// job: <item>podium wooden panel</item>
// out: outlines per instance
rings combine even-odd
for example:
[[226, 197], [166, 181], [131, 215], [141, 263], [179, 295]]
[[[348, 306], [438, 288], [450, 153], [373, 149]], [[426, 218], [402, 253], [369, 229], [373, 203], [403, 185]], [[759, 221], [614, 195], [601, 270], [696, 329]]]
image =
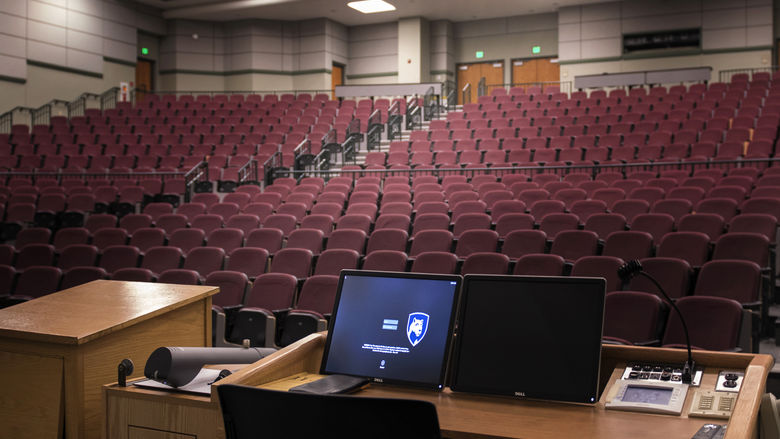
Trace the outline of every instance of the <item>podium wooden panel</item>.
[[[608, 438], [625, 437], [638, 438], [689, 439], [703, 424], [727, 422], [719, 419], [688, 418], [686, 414], [692, 398], [693, 389], [689, 390], [682, 416], [658, 415], [604, 410], [604, 406], [611, 387], [619, 377], [628, 361], [672, 363], [683, 362], [688, 355], [683, 350], [606, 345], [602, 351], [601, 378], [601, 400], [593, 406], [568, 404], [456, 393], [449, 391], [438, 392], [381, 385], [374, 385], [356, 395], [421, 399], [436, 405], [443, 436], [454, 438]], [[111, 385], [104, 388], [107, 414], [106, 437], [112, 439], [158, 439], [152, 431], [165, 431], [171, 438], [186, 437], [201, 439], [224, 436], [217, 395], [213, 390], [210, 398]], [[724, 369], [745, 371], [744, 382], [731, 418], [726, 439], [749, 438], [756, 436], [759, 406], [773, 359], [767, 355], [694, 351], [697, 366], [705, 368], [701, 388], [713, 388], [718, 372]], [[272, 388], [279, 388], [281, 381], [294, 375], [314, 374], [318, 371], [325, 340], [324, 333], [312, 335], [215, 383], [212, 390], [223, 384], [239, 384]], [[128, 431], [131, 426], [138, 432], [145, 428], [149, 435], [134, 435]], [[176, 413], [175, 420], [167, 419], [161, 413]], [[544, 363], [543, 359], [529, 357], [529, 361]], [[263, 423], [262, 413], [258, 413], [257, 422]]]
[[216, 287], [99, 280], [0, 310], [0, 412], [0, 438], [99, 438], [102, 424], [101, 386], [117, 380], [117, 365], [124, 358], [131, 358], [135, 364], [134, 376], [142, 376], [144, 362], [155, 348], [166, 345], [187, 346], [208, 346], [211, 340], [211, 296], [219, 291]]

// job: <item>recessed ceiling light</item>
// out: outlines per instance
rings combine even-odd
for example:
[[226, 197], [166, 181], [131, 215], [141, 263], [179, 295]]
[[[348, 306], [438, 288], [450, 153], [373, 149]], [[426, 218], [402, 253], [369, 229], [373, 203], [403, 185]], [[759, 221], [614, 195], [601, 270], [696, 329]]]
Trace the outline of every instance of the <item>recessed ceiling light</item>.
[[366, 14], [373, 13], [384, 12], [396, 10], [395, 6], [389, 3], [382, 0], [364, 0], [362, 1], [355, 1], [347, 3], [347, 7], [348, 6], [361, 12]]

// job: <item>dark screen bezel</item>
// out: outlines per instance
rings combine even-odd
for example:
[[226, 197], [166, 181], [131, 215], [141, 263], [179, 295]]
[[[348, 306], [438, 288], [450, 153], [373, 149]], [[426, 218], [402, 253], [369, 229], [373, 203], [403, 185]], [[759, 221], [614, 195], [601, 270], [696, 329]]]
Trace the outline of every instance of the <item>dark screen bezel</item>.
[[334, 373], [325, 371], [332, 340], [333, 328], [336, 320], [345, 276], [360, 276], [367, 277], [416, 279], [435, 280], [456, 282], [455, 290], [446, 337], [442, 363], [438, 380], [435, 384], [372, 376], [363, 376], [373, 382], [380, 382], [386, 384], [395, 384], [436, 390], [440, 391], [444, 388], [446, 375], [449, 370], [450, 356], [453, 340], [453, 331], [457, 317], [463, 281], [462, 277], [458, 275], [447, 275], [400, 272], [368, 271], [360, 270], [342, 270], [340, 274], [333, 311], [328, 326], [328, 331], [320, 366], [320, 374], [327, 375]]
[[477, 389], [471, 388], [467, 390], [460, 389], [457, 382], [458, 378], [458, 367], [462, 350], [461, 342], [464, 338], [459, 336], [465, 326], [466, 308], [468, 304], [469, 286], [471, 280], [494, 280], [521, 283], [573, 283], [600, 284], [603, 292], [601, 296], [602, 323], [599, 333], [599, 341], [603, 336], [603, 321], [606, 290], [606, 282], [605, 278], [558, 276], [477, 275], [465, 275], [461, 290], [460, 305], [458, 315], [458, 332], [455, 336], [453, 343], [453, 354], [451, 360], [449, 387], [454, 392], [508, 396], [517, 399], [533, 399], [569, 403], [592, 405], [598, 403], [598, 392], [601, 369], [601, 347], [596, 358], [595, 378], [593, 386], [595, 400], [593, 402], [569, 399], [552, 398], [548, 395], [529, 395], [519, 396], [514, 393], [513, 389], [509, 389], [505, 392], [497, 392], [491, 389]]

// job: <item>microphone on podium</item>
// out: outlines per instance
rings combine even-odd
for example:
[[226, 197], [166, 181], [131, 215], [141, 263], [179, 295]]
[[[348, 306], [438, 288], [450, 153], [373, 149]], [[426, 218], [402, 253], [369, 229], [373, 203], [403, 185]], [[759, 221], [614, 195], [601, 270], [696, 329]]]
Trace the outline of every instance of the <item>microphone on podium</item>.
[[665, 299], [676, 312], [680, 319], [686, 339], [688, 358], [682, 369], [682, 382], [686, 384], [691, 384], [695, 367], [695, 363], [692, 358], [691, 348], [691, 344], [689, 336], [689, 332], [684, 318], [675, 304], [671, 299], [657, 280], [652, 276], [644, 271], [640, 261], [636, 260], [632, 260], [625, 263], [618, 268], [617, 272], [620, 278], [625, 282], [627, 282], [636, 275], [641, 275], [650, 280], [659, 290]]

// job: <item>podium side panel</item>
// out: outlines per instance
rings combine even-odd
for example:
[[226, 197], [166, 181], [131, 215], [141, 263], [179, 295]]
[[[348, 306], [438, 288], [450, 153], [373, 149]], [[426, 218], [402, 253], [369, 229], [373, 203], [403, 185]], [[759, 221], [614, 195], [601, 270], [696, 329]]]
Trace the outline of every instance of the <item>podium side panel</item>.
[[9, 352], [0, 352], [0, 414], [0, 437], [15, 438], [56, 438], [60, 436], [62, 424], [63, 359], [57, 357]]
[[99, 438], [102, 418], [101, 386], [117, 381], [117, 366], [122, 359], [129, 358], [134, 362], [135, 368], [132, 377], [142, 377], [145, 363], [152, 351], [161, 346], [185, 346], [200, 347], [205, 346], [207, 330], [204, 315], [204, 299], [190, 304], [103, 337], [81, 346], [84, 370], [83, 382], [84, 432], [72, 437]]
[[221, 437], [218, 433], [221, 416], [216, 406], [199, 404], [195, 405], [184, 402], [175, 395], [163, 395], [153, 400], [146, 398], [137, 398], [130, 393], [122, 392], [108, 392], [106, 401], [108, 414], [106, 434], [108, 439], [210, 439]]

